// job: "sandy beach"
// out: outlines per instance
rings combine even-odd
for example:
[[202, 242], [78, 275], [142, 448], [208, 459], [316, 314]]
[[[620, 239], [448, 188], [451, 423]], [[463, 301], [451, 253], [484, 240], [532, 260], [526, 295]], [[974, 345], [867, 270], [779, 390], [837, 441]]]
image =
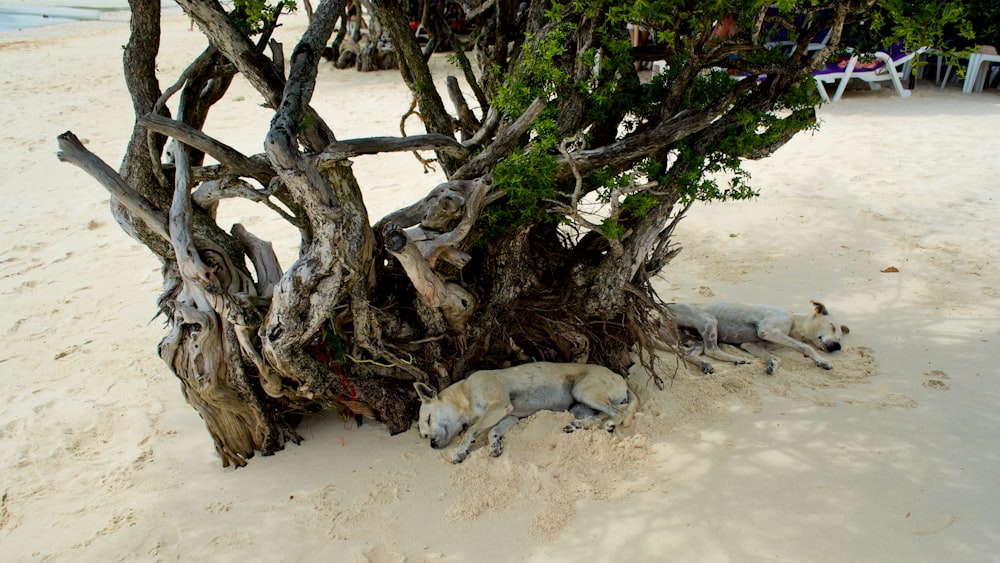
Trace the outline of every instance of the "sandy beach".
[[[0, 210], [0, 332], [5, 338], [0, 365], [0, 559], [4, 561], [674, 561], [1000, 561], [1000, 380], [992, 349], [1000, 346], [1000, 207], [996, 163], [1000, 125], [1000, 91], [964, 95], [956, 82], [942, 90], [923, 80], [906, 100], [889, 90], [848, 92], [842, 101], [820, 108], [821, 130], [800, 135], [767, 160], [747, 164], [761, 197], [747, 203], [696, 205], [676, 232], [683, 251], [655, 282], [664, 300], [766, 303], [804, 312], [819, 299], [851, 330], [828, 372], [787, 351], [778, 375], [767, 377], [761, 364], [717, 367], [712, 377], [666, 362], [668, 387], [659, 392], [636, 370], [642, 404], [634, 425], [613, 436], [603, 432], [561, 433], [567, 414], [543, 413], [519, 423], [508, 435], [504, 456], [492, 459], [480, 448], [458, 467], [411, 431], [394, 437], [372, 420], [359, 427], [332, 414], [307, 419], [299, 431], [306, 441], [238, 470], [222, 469], [202, 421], [180, 396], [179, 383], [155, 354], [165, 328], [153, 317], [161, 280], [157, 259], [113, 223], [104, 189], [77, 168], [56, 161], [56, 136], [69, 129], [116, 169], [135, 119], [122, 77], [121, 48], [128, 38], [127, 21], [93, 21], [0, 33], [0, 188], [6, 203]], [[396, 134], [411, 97], [395, 73], [339, 71], [324, 63], [312, 103], [341, 139]], [[359, 158], [354, 165], [373, 220], [422, 196], [443, 178], [425, 172], [411, 154]], [[238, 78], [224, 104], [213, 110], [205, 131], [246, 153], [259, 152], [271, 116], [249, 84]], [[206, 44], [180, 12], [166, 12], [159, 64], [163, 89]], [[220, 210], [274, 243], [287, 265], [296, 248], [296, 235], [264, 206], [231, 202]], [[277, 34], [289, 53], [305, 23], [303, 13], [290, 18]], [[449, 63], [437, 56], [433, 63], [442, 83]]]

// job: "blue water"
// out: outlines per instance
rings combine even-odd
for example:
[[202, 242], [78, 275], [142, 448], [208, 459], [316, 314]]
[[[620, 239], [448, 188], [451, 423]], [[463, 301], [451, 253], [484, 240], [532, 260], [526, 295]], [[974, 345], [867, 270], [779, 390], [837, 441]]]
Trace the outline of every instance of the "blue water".
[[12, 5], [0, 4], [0, 32], [88, 20], [95, 20], [100, 19], [102, 13], [112, 10], [128, 10], [127, 0], [92, 0], [88, 2], [78, 2], [73, 6], [45, 6], [32, 4]]

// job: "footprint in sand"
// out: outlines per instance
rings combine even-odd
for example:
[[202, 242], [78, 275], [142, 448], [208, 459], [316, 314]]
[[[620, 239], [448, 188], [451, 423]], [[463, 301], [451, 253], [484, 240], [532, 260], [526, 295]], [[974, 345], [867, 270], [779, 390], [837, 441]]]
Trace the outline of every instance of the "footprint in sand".
[[14, 288], [13, 293], [16, 294], [22, 294], [29, 290], [36, 288], [39, 284], [39, 281], [35, 280], [31, 280], [29, 281], [23, 282]]
[[215, 502], [208, 505], [204, 508], [206, 512], [217, 514], [228, 512], [232, 511], [232, 503], [228, 502]]
[[946, 529], [958, 521], [959, 518], [957, 513], [953, 511], [926, 517], [914, 531], [914, 534], [923, 536], [937, 533]]
[[922, 384], [927, 388], [939, 390], [948, 390], [951, 388], [944, 382], [950, 378], [948, 374], [940, 370], [931, 370], [924, 373], [924, 375], [930, 378]]
[[0, 530], [7, 528], [7, 529], [12, 530], [19, 526], [19, 522], [12, 518], [8, 506], [10, 502], [7, 491], [4, 491], [0, 499]]
[[73, 345], [61, 351], [54, 355], [53, 359], [58, 360], [62, 359], [70, 355], [81, 351], [85, 353], [88, 352], [86, 345], [91, 343], [91, 340], [88, 340], [82, 344]]

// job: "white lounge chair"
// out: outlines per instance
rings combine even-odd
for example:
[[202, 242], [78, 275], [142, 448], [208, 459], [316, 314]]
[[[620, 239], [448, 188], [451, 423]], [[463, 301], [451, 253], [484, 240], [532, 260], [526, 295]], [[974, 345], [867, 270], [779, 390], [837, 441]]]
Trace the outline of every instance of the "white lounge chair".
[[990, 69], [993, 63], [1000, 62], [1000, 55], [996, 54], [978, 53], [970, 54], [967, 74], [963, 86], [963, 93], [967, 94], [975, 91], [980, 92], [983, 90], [984, 84], [990, 77]]
[[[820, 95], [826, 102], [836, 102], [840, 100], [842, 95], [851, 79], [858, 79], [867, 82], [872, 90], [880, 89], [880, 82], [890, 82], [901, 97], [907, 97], [912, 93], [903, 87], [901, 78], [907, 74], [913, 59], [919, 53], [923, 52], [924, 48], [907, 51], [897, 44], [892, 47], [889, 52], [879, 51], [867, 56], [878, 60], [882, 63], [873, 68], [857, 68], [858, 63], [864, 55], [853, 54], [842, 69], [838, 63], [829, 64], [824, 68], [813, 73]], [[837, 84], [833, 97], [829, 96], [825, 84]]]

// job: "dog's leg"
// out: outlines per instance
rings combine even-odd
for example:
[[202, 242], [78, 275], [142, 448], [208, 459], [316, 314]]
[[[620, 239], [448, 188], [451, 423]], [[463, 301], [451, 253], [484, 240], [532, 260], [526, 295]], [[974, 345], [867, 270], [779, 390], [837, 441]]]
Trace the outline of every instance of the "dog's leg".
[[[626, 389], [624, 393], [624, 399], [617, 403], [606, 393], [581, 393], [574, 398], [594, 410], [599, 411], [597, 415], [585, 420], [576, 421], [570, 426], [589, 428], [604, 421], [604, 429], [610, 433], [615, 431], [619, 425], [626, 426], [630, 423], [637, 407], [637, 399], [634, 394]], [[565, 431], [572, 432], [568, 426]]]
[[[718, 346], [718, 318], [704, 309], [695, 306], [684, 304], [670, 304], [670, 310], [675, 316], [675, 321], [678, 326], [688, 327], [696, 331], [702, 339], [703, 354], [708, 357], [737, 365], [751, 363], [749, 359], [723, 352]], [[708, 368], [712, 370], [707, 372], [704, 361], [701, 370], [706, 373], [714, 372], [709, 363]]]
[[832, 369], [832, 364], [827, 360], [821, 357], [814, 348], [787, 335], [780, 332], [768, 330], [762, 326], [758, 330], [758, 335], [761, 339], [797, 350], [814, 361], [817, 366], [823, 369], [828, 370]]
[[470, 448], [478, 437], [495, 426], [513, 411], [513, 406], [509, 402], [505, 405], [496, 404], [488, 406], [483, 416], [471, 426], [466, 431], [461, 442], [453, 453], [452, 458], [453, 463], [461, 463], [467, 456]]
[[672, 343], [654, 341], [653, 346], [659, 350], [672, 353], [684, 362], [700, 369], [703, 374], [709, 375], [714, 373], [714, 367], [708, 362], [700, 358], [700, 353], [697, 349], [701, 346], [693, 347]]
[[[695, 359], [695, 356], [700, 356], [698, 349], [703, 347], [698, 343], [678, 341], [677, 334], [662, 323], [658, 330], [659, 339], [653, 339], [652, 345], [659, 350], [672, 353], [686, 363], [699, 368], [703, 374], [708, 375], [714, 373], [714, 367], [708, 362], [701, 358]], [[681, 313], [691, 306], [680, 305]]]
[[773, 375], [776, 371], [780, 363], [780, 359], [774, 356], [760, 344], [753, 342], [749, 342], [741, 345], [742, 349], [766, 362], [766, 373], [769, 375]]
[[577, 403], [569, 410], [574, 416], [574, 420], [564, 427], [564, 432], [571, 433], [578, 429], [587, 429], [592, 428], [599, 424], [607, 418], [606, 413], [582, 403]]
[[[589, 428], [608, 418], [603, 427], [609, 432], [613, 432], [616, 426], [615, 422], [623, 417], [624, 409], [618, 406], [628, 407], [629, 393], [625, 381], [617, 374], [607, 371], [603, 373], [595, 372], [577, 382], [572, 390], [573, 399], [580, 403], [600, 413], [582, 421], [575, 421], [571, 426], [575, 428], [585, 427]], [[567, 427], [566, 431], [571, 432], [573, 428]]]
[[718, 320], [713, 316], [706, 313], [704, 317], [699, 319], [700, 323], [693, 326], [702, 338], [704, 355], [715, 359], [736, 365], [746, 364], [751, 363], [751, 360], [722, 351], [718, 345]]
[[614, 432], [619, 426], [626, 427], [631, 425], [638, 407], [638, 397], [630, 390], [626, 389], [626, 396], [625, 401], [614, 405], [611, 405], [617, 414], [610, 414], [611, 418], [605, 423], [605, 429], [609, 432]]
[[503, 450], [503, 445], [502, 440], [505, 433], [516, 424], [518, 418], [512, 415], [508, 415], [493, 427], [489, 434], [490, 454], [493, 458], [501, 455]]
[[564, 427], [564, 432], [571, 433], [578, 429], [589, 428], [592, 424], [594, 420], [603, 420], [603, 413], [590, 407], [583, 403], [577, 402], [568, 410], [574, 416], [574, 420]]
[[749, 359], [724, 352], [718, 347], [717, 338], [717, 334], [713, 331], [711, 340], [705, 338], [705, 345], [704, 354], [718, 360], [737, 365], [748, 364], [753, 362]]
[[698, 349], [702, 347], [696, 344], [692, 346], [677, 347], [677, 355], [685, 362], [693, 366], [698, 367], [702, 374], [706, 375], [710, 375], [714, 373], [714, 366], [701, 357], [702, 352]]

